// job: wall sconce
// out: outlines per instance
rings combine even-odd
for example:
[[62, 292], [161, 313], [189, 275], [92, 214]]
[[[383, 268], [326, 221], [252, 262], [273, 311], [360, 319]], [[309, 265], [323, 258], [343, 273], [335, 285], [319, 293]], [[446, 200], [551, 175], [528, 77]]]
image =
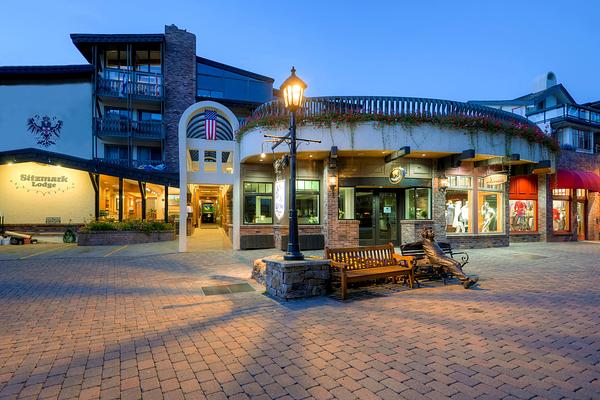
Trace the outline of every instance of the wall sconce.
[[443, 175], [438, 178], [438, 191], [442, 193], [445, 193], [449, 185], [449, 180], [447, 176], [445, 175]]
[[335, 192], [336, 187], [338, 182], [338, 179], [336, 175], [331, 175], [330, 177], [329, 175], [328, 181], [331, 192]]

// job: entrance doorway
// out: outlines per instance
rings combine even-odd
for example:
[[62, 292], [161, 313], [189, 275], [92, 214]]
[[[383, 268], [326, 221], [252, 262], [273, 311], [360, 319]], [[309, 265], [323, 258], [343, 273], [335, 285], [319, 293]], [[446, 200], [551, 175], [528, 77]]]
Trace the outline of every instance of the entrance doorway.
[[356, 215], [359, 220], [359, 244], [363, 246], [385, 244], [391, 242], [395, 245], [399, 245], [400, 241], [400, 215], [399, 210], [403, 209], [401, 202], [403, 197], [398, 190], [380, 190], [356, 189], [355, 208]]

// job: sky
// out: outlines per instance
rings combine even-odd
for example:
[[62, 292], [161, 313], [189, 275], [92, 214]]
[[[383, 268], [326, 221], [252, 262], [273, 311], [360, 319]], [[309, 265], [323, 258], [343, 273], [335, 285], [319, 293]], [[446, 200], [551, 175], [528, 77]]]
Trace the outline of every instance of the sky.
[[86, 63], [69, 38], [69, 33], [163, 33], [165, 25], [174, 24], [196, 34], [197, 40], [197, 55], [274, 78], [276, 88], [288, 75], [292, 64], [309, 86], [306, 96], [363, 95], [428, 97], [462, 101], [471, 100], [510, 99], [532, 92], [535, 78], [551, 70], [579, 103], [600, 99], [600, 1], [529, 0], [479, 1], [456, 0], [404, 1], [306, 0], [302, 1], [164, 0], [157, 1], [109, 0], [93, 1], [44, 0], [14, 1], [4, 0], [0, 17], [0, 65], [45, 65]]

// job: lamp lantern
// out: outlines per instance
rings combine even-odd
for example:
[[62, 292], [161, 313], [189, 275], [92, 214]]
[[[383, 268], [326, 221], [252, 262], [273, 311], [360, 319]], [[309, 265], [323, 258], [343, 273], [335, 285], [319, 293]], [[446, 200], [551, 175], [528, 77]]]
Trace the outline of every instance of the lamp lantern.
[[283, 94], [284, 101], [286, 109], [293, 113], [297, 111], [301, 106], [303, 102], [304, 98], [304, 92], [308, 85], [298, 77], [296, 75], [296, 71], [293, 66], [291, 70], [291, 75], [284, 81], [280, 88], [280, 90]]
[[449, 185], [449, 180], [447, 176], [445, 175], [443, 175], [438, 178], [438, 188], [440, 192], [445, 193]]

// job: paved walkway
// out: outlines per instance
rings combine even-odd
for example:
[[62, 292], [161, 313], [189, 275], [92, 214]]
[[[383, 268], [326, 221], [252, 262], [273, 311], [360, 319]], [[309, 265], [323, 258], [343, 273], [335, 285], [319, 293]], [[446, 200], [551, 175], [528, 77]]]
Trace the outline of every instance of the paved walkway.
[[317, 399], [482, 398], [568, 398], [597, 399], [600, 392], [600, 314], [600, 244], [570, 243], [566, 244], [524, 244], [501, 249], [472, 250], [468, 272], [481, 275], [480, 289], [467, 291], [455, 284], [427, 283], [424, 288], [411, 290], [396, 286], [352, 291], [350, 301], [342, 302], [335, 297], [279, 303], [263, 295], [259, 286], [251, 283], [257, 291], [208, 296], [206, 287], [248, 282], [250, 260], [265, 252], [208, 251], [188, 254], [164, 254], [139, 257], [38, 257], [0, 261], [0, 398], [109, 398], [180, 399], [313, 398]]

